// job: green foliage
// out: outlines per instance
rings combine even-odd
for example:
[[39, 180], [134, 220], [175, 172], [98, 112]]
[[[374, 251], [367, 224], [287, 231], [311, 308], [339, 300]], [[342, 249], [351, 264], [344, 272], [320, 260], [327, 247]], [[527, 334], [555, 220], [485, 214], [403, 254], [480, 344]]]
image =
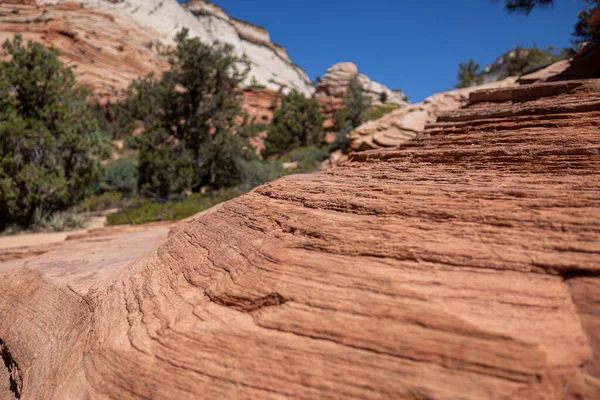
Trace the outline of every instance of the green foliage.
[[159, 203], [153, 202], [147, 199], [139, 198], [131, 203], [129, 207], [121, 212], [109, 215], [105, 224], [109, 226], [116, 225], [131, 224], [135, 225], [161, 221], [174, 221], [183, 219], [194, 215], [219, 203], [226, 201], [243, 194], [243, 191], [229, 190], [221, 190], [209, 195], [193, 194], [180, 201], [175, 202]]
[[600, 31], [596, 28], [589, 28], [589, 22], [592, 16], [596, 12], [596, 8], [588, 8], [579, 12], [577, 21], [574, 27], [574, 30], [572, 34], [573, 38], [573, 46], [576, 48], [582, 44], [589, 41], [600, 41]]
[[375, 120], [379, 119], [385, 115], [401, 107], [397, 105], [390, 105], [388, 106], [373, 107], [365, 111], [364, 116], [364, 122]]
[[[600, 33], [597, 29], [590, 30], [588, 24], [591, 17], [596, 10], [594, 6], [590, 8], [580, 11], [574, 27], [573, 38], [573, 44], [575, 48], [579, 47], [582, 43], [592, 40], [600, 40]], [[554, 5], [554, 0], [505, 0], [505, 9], [510, 13], [520, 13], [528, 15], [537, 7], [548, 7]], [[580, 0], [584, 2], [595, 4], [598, 0]]]
[[100, 173], [100, 158], [108, 155], [109, 147], [107, 139], [99, 132], [98, 125], [86, 102], [87, 91], [74, 87], [75, 81], [72, 71], [62, 65], [58, 58], [59, 52], [53, 48], [45, 48], [37, 43], [29, 42], [26, 47], [18, 34], [12, 41], [6, 41], [3, 47], [11, 59], [0, 64], [0, 225], [10, 224], [31, 225], [34, 221], [34, 214], [45, 217], [76, 204], [90, 192]]
[[293, 169], [284, 171], [284, 175], [299, 173], [308, 173], [320, 169], [322, 162], [328, 159], [329, 155], [329, 150], [326, 148], [321, 148], [313, 146], [308, 146], [295, 149], [281, 157], [282, 162], [298, 162], [298, 167]]
[[75, 207], [75, 211], [83, 213], [96, 213], [116, 208], [122, 207], [123, 203], [123, 194], [119, 192], [107, 192], [100, 195], [93, 195], [88, 197], [81, 202]]
[[371, 108], [371, 100], [368, 96], [364, 94], [364, 90], [357, 77], [354, 77], [350, 82], [347, 90], [343, 98], [344, 107], [334, 114], [334, 128], [338, 133], [335, 141], [331, 147], [332, 150], [340, 149], [346, 152], [348, 145], [348, 134], [353, 130], [368, 120], [369, 111]]
[[528, 15], [534, 8], [539, 7], [548, 7], [554, 5], [554, 0], [505, 0], [505, 9], [510, 13], [522, 13]]
[[343, 111], [346, 121], [353, 129], [365, 122], [365, 114], [371, 107], [371, 99], [364, 93], [364, 89], [360, 83], [357, 76], [350, 80], [349, 86], [343, 98], [344, 107]]
[[44, 216], [37, 212], [34, 215], [34, 220], [32, 227], [37, 231], [43, 231], [60, 232], [86, 228], [87, 220], [84, 215], [78, 213], [67, 211], [63, 212], [56, 212], [48, 216]]
[[255, 160], [247, 161], [244, 167], [244, 175], [242, 188], [248, 191], [267, 182], [277, 179], [282, 175], [282, 168], [281, 163], [277, 160], [265, 161]]
[[114, 191], [119, 192], [128, 197], [134, 196], [137, 192], [137, 185], [139, 176], [137, 166], [132, 160], [126, 159], [120, 159], [118, 160], [107, 164], [104, 168], [100, 189], [107, 192]]
[[518, 76], [538, 70], [560, 60], [567, 58], [567, 54], [564, 52], [557, 52], [551, 47], [545, 50], [541, 50], [535, 47], [528, 49], [519, 46], [508, 55], [508, 76]]
[[319, 103], [314, 99], [308, 98], [296, 91], [292, 91], [282, 99], [281, 106], [274, 114], [272, 123], [268, 131], [268, 136], [265, 141], [265, 149], [263, 153], [264, 157], [268, 157], [276, 155], [280, 155], [299, 147], [308, 146], [318, 146], [322, 144], [323, 138], [323, 118], [320, 112]]
[[461, 62], [459, 65], [458, 78], [458, 82], [455, 86], [455, 88], [465, 88], [482, 84], [483, 80], [480, 69], [480, 65], [476, 62], [471, 59], [467, 62]]
[[239, 86], [248, 73], [248, 61], [235, 55], [232, 46], [219, 44], [207, 45], [198, 38], [189, 38], [185, 28], [176, 37], [176, 47], [170, 51], [170, 68], [159, 80], [151, 75], [132, 84], [128, 91], [128, 96], [122, 106], [119, 125], [128, 133], [132, 132], [142, 123], [145, 130], [138, 140], [140, 152], [139, 159], [139, 188], [143, 195], [159, 200], [180, 198], [188, 191], [198, 192], [203, 187], [219, 188], [235, 185], [241, 181], [243, 161], [249, 157], [247, 138], [242, 131], [237, 135], [236, 121], [241, 115], [241, 93]]

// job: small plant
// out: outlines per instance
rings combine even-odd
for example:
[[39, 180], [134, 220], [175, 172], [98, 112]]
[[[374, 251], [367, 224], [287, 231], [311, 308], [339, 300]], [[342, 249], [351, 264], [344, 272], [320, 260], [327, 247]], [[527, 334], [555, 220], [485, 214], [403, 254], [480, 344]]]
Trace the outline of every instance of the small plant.
[[162, 221], [177, 221], [192, 216], [217, 204], [231, 199], [244, 193], [244, 190], [230, 190], [219, 190], [209, 195], [204, 195], [196, 193], [189, 196], [181, 201], [161, 203], [156, 203], [146, 199], [139, 198], [131, 202], [128, 208], [121, 212], [109, 215], [106, 224], [108, 226], [128, 224], [136, 225]]
[[364, 122], [370, 121], [372, 120], [376, 120], [393, 111], [401, 107], [393, 104], [388, 106], [374, 107], [369, 109], [365, 111], [364, 116]]
[[76, 211], [83, 213], [97, 213], [108, 210], [122, 207], [124, 203], [123, 198], [123, 194], [119, 192], [107, 192], [100, 195], [93, 195], [85, 199], [79, 204], [75, 208]]
[[388, 94], [385, 92], [381, 92], [379, 98], [380, 96], [380, 102], [383, 104], [387, 103], [388, 99]]
[[480, 70], [480, 65], [476, 62], [471, 59], [467, 62], [461, 62], [459, 66], [458, 77], [458, 83], [454, 85], [457, 89], [469, 87], [479, 85], [483, 83], [483, 78], [482, 74]]
[[60, 232], [85, 228], [87, 224], [87, 219], [83, 214], [68, 211], [64, 212], [57, 212], [46, 217], [44, 217], [39, 214], [36, 215], [36, 220], [33, 228], [38, 231], [43, 231]]
[[329, 158], [329, 150], [326, 148], [321, 148], [313, 146], [298, 148], [288, 153], [281, 157], [280, 161], [285, 162], [294, 162], [299, 163], [297, 167], [293, 169], [284, 171], [284, 175], [299, 173], [308, 173], [320, 169], [321, 163]]

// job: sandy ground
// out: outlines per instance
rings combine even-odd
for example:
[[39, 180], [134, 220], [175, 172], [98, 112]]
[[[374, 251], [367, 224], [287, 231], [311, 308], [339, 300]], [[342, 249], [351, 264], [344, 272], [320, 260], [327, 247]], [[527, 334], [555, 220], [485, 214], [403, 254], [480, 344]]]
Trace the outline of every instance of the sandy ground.
[[67, 237], [73, 234], [86, 232], [92, 229], [103, 228], [106, 220], [105, 216], [99, 217], [91, 217], [86, 228], [81, 230], [62, 232], [44, 233], [24, 234], [5, 236], [0, 237], [0, 249], [12, 249], [22, 247], [29, 247], [59, 243], [65, 241]]

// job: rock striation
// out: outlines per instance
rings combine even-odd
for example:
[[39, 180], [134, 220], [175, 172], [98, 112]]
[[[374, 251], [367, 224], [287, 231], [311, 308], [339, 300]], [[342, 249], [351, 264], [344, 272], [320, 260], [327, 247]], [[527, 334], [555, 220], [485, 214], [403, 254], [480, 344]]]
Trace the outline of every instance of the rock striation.
[[4, 40], [19, 32], [29, 39], [36, 40], [48, 45], [53, 45], [63, 52], [63, 60], [75, 68], [80, 82], [94, 89], [104, 97], [127, 86], [132, 80], [152, 72], [159, 74], [167, 67], [165, 60], [159, 54], [160, 48], [171, 44], [175, 34], [183, 28], [187, 28], [192, 36], [197, 36], [209, 43], [218, 42], [231, 44], [239, 54], [246, 54], [251, 64], [247, 85], [254, 83], [273, 90], [283, 88], [284, 92], [293, 89], [310, 96], [314, 90], [307, 74], [291, 61], [284, 48], [271, 42], [268, 32], [264, 29], [228, 16], [224, 11], [208, 2], [196, 0], [182, 7], [176, 0], [135, 0], [131, 1], [113, 0], [43, 0], [34, 1], [16, 0], [0, 3], [0, 39]]
[[177, 226], [166, 241], [130, 263], [122, 255], [105, 269], [100, 259], [117, 254], [119, 240], [96, 237], [97, 254], [88, 262], [72, 248], [69, 257], [51, 252], [21, 268], [0, 275], [0, 348], [5, 366], [0, 365], [0, 394], [3, 398], [38, 399], [356, 398], [437, 399], [600, 399], [600, 228], [600, 153], [598, 80], [586, 80], [474, 91], [466, 108], [445, 112], [418, 137], [399, 148], [355, 153], [342, 166], [315, 174], [287, 176]]
[[351, 151], [361, 151], [380, 148], [395, 147], [411, 140], [424, 131], [426, 125], [435, 122], [438, 116], [443, 112], [460, 109], [468, 104], [469, 96], [472, 92], [488, 88], [496, 88], [516, 85], [516, 78], [510, 77], [503, 80], [478, 86], [439, 93], [429, 97], [423, 102], [395, 110], [379, 119], [367, 122], [351, 132], [349, 138]]
[[141, 29], [124, 16], [112, 12], [86, 7], [74, 2], [51, 5], [38, 5], [34, 2], [23, 2], [19, 5], [0, 1], [0, 42], [10, 39], [16, 34], [21, 34], [24, 39], [39, 42], [47, 46], [53, 46], [61, 52], [61, 60], [73, 69], [79, 83], [89, 88], [103, 101], [114, 99], [119, 91], [127, 87], [133, 80], [151, 73], [158, 73], [167, 68], [167, 62], [159, 55], [157, 46], [150, 46], [152, 39], [159, 35], [155, 32]]
[[362, 86], [365, 92], [372, 100], [372, 105], [377, 106], [388, 105], [405, 106], [409, 104], [403, 92], [399, 90], [392, 90], [381, 84], [373, 81], [365, 75], [359, 73], [356, 65], [348, 62], [341, 62], [330, 67], [317, 85], [315, 95], [319, 98], [328, 97], [339, 98], [343, 97], [348, 87], [351, 80], [356, 77]]

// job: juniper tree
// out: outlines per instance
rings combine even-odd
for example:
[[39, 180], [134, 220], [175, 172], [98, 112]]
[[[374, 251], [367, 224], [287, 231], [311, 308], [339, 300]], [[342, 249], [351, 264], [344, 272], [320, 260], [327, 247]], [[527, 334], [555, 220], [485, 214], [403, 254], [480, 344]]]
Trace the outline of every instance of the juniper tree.
[[206, 44], [196, 37], [189, 37], [187, 29], [183, 29], [175, 38], [176, 46], [168, 52], [170, 69], [159, 79], [152, 75], [134, 82], [129, 89], [127, 98], [122, 105], [120, 125], [130, 133], [141, 123], [145, 129], [139, 139], [139, 186], [142, 194], [157, 199], [166, 199], [180, 196], [187, 191], [200, 191], [202, 187], [218, 188], [234, 185], [242, 179], [242, 162], [247, 156], [249, 147], [243, 134], [234, 137], [242, 117], [241, 103], [242, 93], [239, 87], [246, 77], [249, 69], [246, 59], [235, 54], [233, 47], [225, 44]]
[[10, 59], [0, 63], [0, 225], [11, 223], [26, 225], [32, 224], [36, 216], [42, 217], [67, 208], [75, 204], [85, 197], [99, 178], [101, 158], [108, 155], [108, 140], [99, 133], [98, 125], [86, 101], [89, 93], [84, 89], [76, 86], [73, 72], [58, 60], [59, 52], [54, 48], [45, 48], [41, 44], [32, 42], [24, 43], [21, 36], [17, 34], [12, 41], [7, 41], [1, 46]]

